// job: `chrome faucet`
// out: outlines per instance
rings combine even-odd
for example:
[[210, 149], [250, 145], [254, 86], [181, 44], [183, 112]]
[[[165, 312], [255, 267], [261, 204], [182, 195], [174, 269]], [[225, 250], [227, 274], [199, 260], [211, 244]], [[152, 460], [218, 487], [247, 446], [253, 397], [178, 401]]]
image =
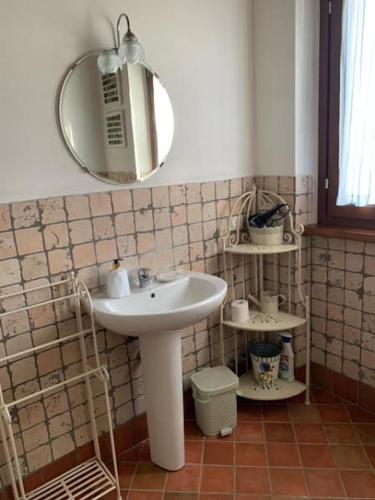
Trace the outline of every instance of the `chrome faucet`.
[[140, 288], [147, 288], [150, 286], [151, 282], [153, 279], [153, 277], [151, 273], [151, 269], [147, 268], [140, 268], [138, 271], [139, 284]]

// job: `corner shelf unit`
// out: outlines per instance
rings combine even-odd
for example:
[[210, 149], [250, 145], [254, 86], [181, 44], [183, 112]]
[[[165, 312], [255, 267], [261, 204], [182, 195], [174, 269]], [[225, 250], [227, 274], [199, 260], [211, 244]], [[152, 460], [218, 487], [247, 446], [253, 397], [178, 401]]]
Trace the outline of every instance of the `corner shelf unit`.
[[[248, 229], [248, 216], [260, 209], [268, 209], [278, 204], [288, 203], [276, 193], [255, 188], [242, 195], [232, 207], [226, 225], [220, 235], [223, 254], [224, 274], [228, 287], [228, 293], [221, 307], [220, 336], [221, 363], [225, 364], [224, 335], [225, 327], [234, 330], [235, 370], [238, 374], [238, 332], [245, 332], [246, 358], [246, 373], [241, 375], [237, 395], [244, 398], [262, 401], [279, 400], [290, 398], [305, 393], [305, 403], [310, 405], [310, 298], [302, 293], [302, 236], [304, 229], [302, 225], [296, 225], [290, 212], [284, 220], [284, 243], [277, 245], [258, 245], [251, 242]], [[306, 349], [306, 382], [288, 382], [278, 379], [278, 386], [270, 389], [263, 389], [256, 383], [251, 370], [247, 350], [249, 335], [259, 334], [263, 337], [268, 333], [288, 330], [292, 333], [298, 327], [305, 327]], [[246, 299], [250, 293], [257, 298], [264, 289], [265, 275], [272, 284], [273, 291], [279, 294], [280, 284], [278, 277], [281, 254], [285, 257], [287, 274], [286, 293], [286, 310], [281, 310], [274, 314], [265, 314], [251, 306], [249, 322], [235, 322], [230, 319], [230, 302], [237, 299]], [[292, 301], [293, 290], [295, 286], [295, 295], [302, 307], [304, 314], [300, 316], [294, 313], [294, 305]], [[235, 284], [235, 266], [242, 270], [242, 284]], [[272, 279], [265, 271], [265, 264], [271, 265]], [[245, 276], [248, 268], [253, 272], [251, 277]], [[292, 284], [292, 274], [296, 274]]]
[[[105, 366], [100, 363], [93, 309], [90, 294], [86, 286], [75, 278], [72, 272], [66, 279], [0, 296], [0, 303], [3, 307], [0, 313], [0, 321], [7, 316], [40, 307], [45, 307], [51, 304], [55, 307], [62, 307], [59, 312], [74, 312], [76, 323], [76, 332], [50, 341], [33, 347], [0, 358], [0, 365], [8, 365], [22, 358], [57, 347], [66, 342], [78, 341], [81, 357], [81, 369], [80, 373], [11, 401], [5, 401], [3, 390], [0, 384], [0, 435], [10, 483], [14, 500], [66, 500], [79, 499], [93, 500], [105, 497], [109, 494], [114, 494], [117, 500], [121, 500], [117, 466], [108, 386], [109, 375]], [[74, 467], [60, 476], [29, 492], [25, 491], [12, 423], [12, 410], [39, 397], [43, 401], [42, 397], [66, 386], [83, 381], [85, 384], [90, 425], [95, 453], [94, 457]], [[109, 445], [112, 462], [113, 472], [110, 471], [102, 458], [94, 406], [92, 380], [96, 378], [102, 384], [105, 403], [105, 415], [108, 427]], [[8, 299], [20, 301], [28, 305], [14, 309], [5, 308], [3, 301]], [[89, 321], [88, 329], [83, 327], [82, 306], [87, 313]], [[51, 298], [35, 302], [35, 296], [47, 294]], [[88, 362], [88, 339], [90, 343], [90, 360], [92, 367]]]

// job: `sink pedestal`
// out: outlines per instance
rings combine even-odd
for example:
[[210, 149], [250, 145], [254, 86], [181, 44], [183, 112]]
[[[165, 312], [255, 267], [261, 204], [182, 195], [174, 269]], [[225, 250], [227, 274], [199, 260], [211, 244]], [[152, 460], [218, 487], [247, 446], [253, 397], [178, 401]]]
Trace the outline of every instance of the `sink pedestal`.
[[139, 339], [141, 359], [143, 371], [145, 397], [151, 456], [152, 461], [165, 469], [173, 471], [181, 469], [185, 464], [184, 441], [183, 388], [181, 352], [181, 336], [175, 332], [166, 332], [164, 333], [151, 333], [145, 336], [141, 335]]

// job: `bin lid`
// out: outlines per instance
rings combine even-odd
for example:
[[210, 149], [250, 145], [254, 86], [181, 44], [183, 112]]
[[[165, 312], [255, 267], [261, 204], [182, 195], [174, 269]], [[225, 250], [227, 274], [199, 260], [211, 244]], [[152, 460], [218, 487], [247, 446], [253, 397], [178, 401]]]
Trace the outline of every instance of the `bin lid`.
[[237, 388], [239, 383], [238, 377], [226, 366], [218, 366], [213, 368], [207, 368], [195, 373], [191, 376], [191, 380], [194, 386], [202, 393], [209, 395], [219, 394]]

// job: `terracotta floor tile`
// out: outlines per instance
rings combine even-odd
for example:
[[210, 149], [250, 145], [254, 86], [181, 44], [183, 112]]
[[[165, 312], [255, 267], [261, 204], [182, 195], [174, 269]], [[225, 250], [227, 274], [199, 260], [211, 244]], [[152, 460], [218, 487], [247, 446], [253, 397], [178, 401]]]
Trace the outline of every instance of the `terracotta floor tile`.
[[140, 449], [140, 451], [138, 459], [139, 462], [151, 462], [151, 457], [149, 443], [148, 441], [145, 441], [142, 445]]
[[320, 497], [345, 497], [345, 493], [342, 484], [339, 474], [337, 470], [306, 469], [305, 474], [308, 491], [311, 496]]
[[293, 442], [295, 441], [292, 424], [276, 423], [265, 423], [265, 428], [266, 438], [267, 442]]
[[[236, 495], [236, 500], [272, 500], [273, 497], [266, 495], [268, 496], [263, 495], [259, 495], [243, 494], [238, 494], [240, 495]], [[288, 500], [286, 499], [275, 499], [278, 500]], [[293, 498], [293, 500], [299, 500], [294, 498]]]
[[203, 440], [204, 436], [203, 434], [195, 422], [191, 421], [185, 421], [185, 439], [190, 440]]
[[299, 405], [291, 405], [290, 408], [291, 420], [294, 422], [313, 423], [317, 423], [321, 422], [320, 414], [318, 409], [316, 405], [306, 406], [304, 403]]
[[168, 472], [167, 477], [166, 487], [166, 491], [189, 492], [198, 492], [199, 488], [200, 478], [200, 465], [185, 465], [184, 469], [174, 472]]
[[199, 495], [194, 493], [189, 493], [169, 492], [165, 492], [163, 498], [163, 500], [197, 500], [199, 499]]
[[196, 464], [201, 463], [202, 457], [203, 446], [203, 442], [196, 440], [198, 441], [185, 441], [185, 457], [186, 463], [191, 464]]
[[296, 441], [302, 443], [326, 443], [327, 441], [322, 424], [304, 423], [294, 423], [294, 430], [296, 437]]
[[287, 405], [283, 404], [277, 405], [279, 404], [272, 404], [268, 405], [263, 405], [263, 420], [267, 422], [289, 422], [290, 420], [289, 409]]
[[162, 490], [163, 488], [166, 475], [166, 472], [157, 466], [153, 464], [142, 464], [137, 464], [137, 467], [132, 485], [132, 489], [147, 490]]
[[258, 423], [248, 422], [239, 422], [235, 432], [235, 437], [237, 441], [258, 442], [264, 442], [264, 437], [263, 428], [262, 424]]
[[237, 467], [236, 472], [236, 492], [239, 494], [266, 495], [270, 493], [270, 489], [268, 476], [267, 469], [265, 468]]
[[342, 399], [328, 391], [314, 388], [312, 391], [314, 398], [315, 402], [318, 404], [342, 404]]
[[240, 443], [236, 443], [236, 464], [244, 466], [266, 466], [266, 455], [265, 446], [262, 444]]
[[270, 467], [274, 466], [275, 467], [281, 466], [290, 467], [301, 467], [297, 446], [293, 444], [279, 443], [268, 443], [267, 448], [268, 462]]
[[230, 494], [224, 494], [206, 493], [204, 494], [200, 494], [199, 496], [200, 500], [229, 500], [234, 499], [234, 495]]
[[357, 406], [354, 406], [350, 405], [346, 407], [350, 417], [351, 421], [355, 423], [375, 423], [375, 414], [368, 412]]
[[119, 479], [120, 487], [125, 489], [129, 488], [135, 472], [136, 466], [135, 464], [131, 463], [118, 462], [117, 466], [118, 468]]
[[232, 467], [220, 466], [222, 467], [208, 466], [202, 466], [202, 473], [200, 491], [205, 493], [209, 492], [214, 493], [233, 493], [234, 487], [234, 468]]
[[123, 498], [127, 498], [127, 500], [162, 500], [164, 494], [156, 492], [135, 491], [130, 491], [127, 497], [123, 495], [122, 494]]
[[118, 457], [118, 461], [123, 462], [137, 462], [139, 457], [139, 456], [143, 443], [140, 444], [128, 450], [127, 450], [120, 455]]
[[355, 428], [357, 433], [358, 433], [360, 440], [365, 444], [375, 444], [375, 424], [355, 424]]
[[[303, 393], [301, 394], [296, 396], [288, 399], [287, 401], [288, 405], [301, 404], [305, 404], [305, 393]], [[311, 396], [311, 402], [314, 402], [314, 399], [312, 393]]]
[[351, 469], [366, 469], [370, 467], [369, 461], [362, 446], [357, 445], [335, 445], [330, 447], [336, 464], [338, 468]]
[[304, 467], [323, 468], [335, 468], [335, 463], [331, 454], [330, 449], [327, 445], [306, 445], [302, 444], [299, 447], [302, 463]]
[[235, 430], [231, 434], [224, 436], [219, 435], [215, 436], [207, 436], [204, 438], [208, 441], [218, 441], [223, 442], [234, 441]]
[[355, 471], [344, 470], [340, 471], [348, 496], [352, 497], [374, 499], [375, 497], [375, 474], [370, 471]]
[[347, 412], [345, 406], [341, 405], [320, 405], [318, 406], [322, 421], [325, 422], [339, 423], [342, 422], [349, 422], [350, 420]]
[[370, 462], [373, 468], [375, 468], [375, 446], [365, 446], [365, 451]]
[[206, 441], [204, 445], [203, 463], [213, 465], [232, 465], [234, 460], [234, 446], [233, 442], [207, 441]]
[[245, 402], [239, 403], [237, 411], [237, 415], [238, 421], [245, 421], [260, 422], [262, 419], [262, 407], [258, 404], [249, 404]]
[[324, 424], [324, 429], [327, 436], [328, 442], [334, 444], [356, 444], [360, 442], [353, 426], [349, 424]]
[[273, 495], [296, 496], [306, 496], [306, 488], [305, 481], [302, 469], [282, 469], [270, 468], [271, 482], [271, 486]]

